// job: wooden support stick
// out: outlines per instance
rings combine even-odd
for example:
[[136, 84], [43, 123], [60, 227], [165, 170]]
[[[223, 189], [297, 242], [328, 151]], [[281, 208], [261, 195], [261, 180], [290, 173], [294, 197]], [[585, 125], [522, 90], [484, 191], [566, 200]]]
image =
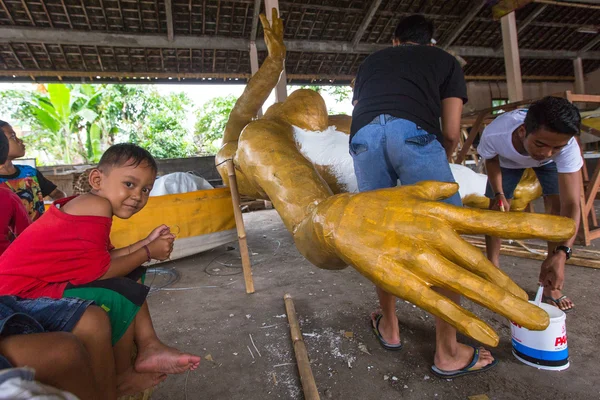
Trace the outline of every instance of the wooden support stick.
[[293, 300], [290, 294], [285, 294], [284, 299], [287, 315], [290, 327], [291, 336], [302, 386], [305, 400], [319, 400], [320, 398], [311, 368], [306, 348], [297, 318]]
[[254, 287], [250, 259], [248, 250], [246, 234], [240, 204], [240, 200], [234, 166], [232, 159], [226, 162], [228, 172], [229, 182], [237, 231], [239, 244], [239, 249], [241, 256], [243, 272], [246, 290], [248, 294], [254, 293]]

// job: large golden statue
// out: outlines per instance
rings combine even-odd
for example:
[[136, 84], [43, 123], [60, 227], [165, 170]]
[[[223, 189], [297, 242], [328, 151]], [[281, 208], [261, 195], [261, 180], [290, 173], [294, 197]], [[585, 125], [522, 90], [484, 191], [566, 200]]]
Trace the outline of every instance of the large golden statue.
[[[433, 286], [451, 289], [529, 329], [542, 330], [550, 323], [546, 312], [528, 303], [526, 293], [503, 272], [490, 263], [482, 253], [461, 238], [460, 234], [484, 234], [515, 239], [537, 238], [558, 241], [571, 237], [575, 230], [574, 222], [566, 218], [532, 214], [505, 213], [452, 206], [437, 201], [455, 194], [458, 184], [431, 182], [361, 193], [338, 193], [344, 187], [328, 165], [313, 165], [300, 151], [294, 132], [298, 128], [318, 134], [334, 124], [340, 129], [349, 129], [349, 117], [329, 117], [324, 101], [318, 93], [310, 90], [294, 91], [285, 102], [272, 105], [261, 119], [255, 120], [256, 114], [278, 81], [284, 65], [285, 51], [282, 22], [274, 11], [271, 24], [261, 15], [268, 55], [260, 69], [252, 78], [232, 111], [224, 133], [223, 146], [217, 156], [217, 163], [233, 158], [240, 193], [257, 198], [270, 199], [293, 237], [298, 250], [315, 266], [326, 269], [341, 269], [350, 265], [378, 286], [449, 322], [461, 332], [487, 345], [496, 346], [499, 340], [498, 335], [475, 315], [433, 290]], [[226, 185], [228, 180], [224, 164], [218, 169]]]

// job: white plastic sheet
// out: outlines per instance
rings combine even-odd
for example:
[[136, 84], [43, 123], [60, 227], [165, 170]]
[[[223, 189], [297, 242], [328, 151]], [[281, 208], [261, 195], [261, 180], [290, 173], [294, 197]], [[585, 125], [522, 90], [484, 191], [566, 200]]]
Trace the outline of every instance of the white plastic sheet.
[[156, 179], [154, 186], [149, 196], [160, 196], [170, 194], [186, 193], [195, 191], [213, 189], [213, 186], [208, 181], [201, 177], [187, 172], [177, 172], [165, 175]]

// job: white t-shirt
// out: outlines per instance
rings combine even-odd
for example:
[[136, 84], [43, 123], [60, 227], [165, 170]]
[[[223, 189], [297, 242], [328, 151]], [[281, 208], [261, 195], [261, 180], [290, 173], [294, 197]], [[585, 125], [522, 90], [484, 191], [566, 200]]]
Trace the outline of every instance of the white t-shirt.
[[574, 137], [560, 151], [550, 158], [542, 161], [538, 161], [526, 155], [520, 154], [514, 147], [512, 143], [512, 134], [519, 126], [523, 124], [527, 113], [526, 109], [520, 109], [509, 112], [503, 113], [484, 129], [481, 139], [477, 149], [479, 155], [485, 159], [492, 159], [498, 154], [501, 168], [516, 169], [538, 167], [555, 161], [558, 173], [570, 173], [579, 171], [583, 164], [583, 161], [578, 143]]

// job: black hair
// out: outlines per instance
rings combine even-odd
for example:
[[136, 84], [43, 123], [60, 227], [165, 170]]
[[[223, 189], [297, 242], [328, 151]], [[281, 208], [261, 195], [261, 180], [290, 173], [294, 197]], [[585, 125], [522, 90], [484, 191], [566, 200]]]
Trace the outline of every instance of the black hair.
[[434, 33], [434, 24], [421, 15], [412, 15], [401, 20], [398, 24], [394, 33], [394, 38], [403, 43], [406, 42], [412, 42], [423, 45], [430, 44]]
[[27, 201], [32, 202], [34, 201], [32, 193], [28, 192], [30, 191], [23, 190], [19, 190], [21, 191], [16, 192], [19, 198], [29, 200]]
[[5, 126], [11, 125], [7, 122], [2, 120], [0, 120], [0, 129], [4, 127]]
[[529, 108], [524, 123], [525, 129], [527, 135], [534, 132], [540, 128], [544, 128], [549, 131], [572, 136], [579, 136], [580, 132], [581, 118], [579, 111], [573, 104], [566, 99], [552, 96], [547, 96], [533, 103]]
[[[4, 133], [0, 131], [0, 165], [6, 163], [8, 155], [9, 149], [9, 143], [8, 139]], [[1, 123], [4, 121], [0, 121], [0, 128], [0, 130], [3, 125], [1, 125]]]
[[112, 146], [104, 152], [98, 164], [98, 168], [101, 169], [104, 167], [110, 168], [115, 167], [129, 166], [138, 167], [140, 164], [145, 163], [152, 169], [154, 173], [157, 173], [158, 169], [155, 159], [149, 152], [141, 147], [131, 143], [120, 143]]

